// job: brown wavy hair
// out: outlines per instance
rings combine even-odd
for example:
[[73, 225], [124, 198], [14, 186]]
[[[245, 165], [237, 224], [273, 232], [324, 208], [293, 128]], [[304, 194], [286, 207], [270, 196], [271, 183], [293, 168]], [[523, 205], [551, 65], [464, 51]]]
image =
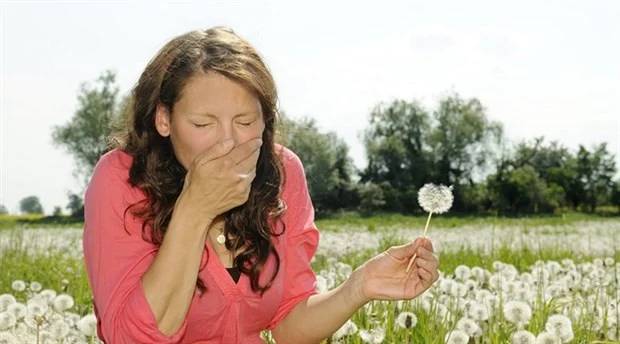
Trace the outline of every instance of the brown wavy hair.
[[[134, 157], [129, 173], [129, 182], [145, 192], [147, 199], [131, 205], [125, 211], [142, 204], [139, 208], [132, 210], [133, 214], [144, 220], [142, 227], [142, 235], [145, 239], [147, 224], [152, 228], [150, 241], [158, 246], [162, 243], [173, 212], [175, 203], [181, 192], [187, 171], [176, 158], [169, 137], [163, 137], [156, 131], [154, 118], [156, 106], [159, 102], [171, 110], [178, 99], [185, 84], [192, 75], [199, 72], [215, 71], [243, 85], [253, 92], [260, 102], [263, 112], [265, 127], [262, 138], [263, 143], [257, 165], [256, 173], [247, 202], [222, 214], [225, 223], [224, 232], [227, 238], [229, 234], [236, 239], [225, 242], [226, 248], [235, 252], [243, 246], [248, 245], [233, 261], [233, 265], [250, 277], [252, 291], [262, 294], [270, 288], [280, 268], [280, 258], [271, 241], [271, 235], [278, 236], [284, 233], [285, 227], [281, 217], [287, 207], [279, 195], [285, 178], [283, 166], [275, 151], [274, 144], [274, 133], [278, 115], [276, 87], [273, 78], [263, 60], [251, 45], [228, 27], [217, 26], [206, 30], [195, 30], [176, 37], [169, 41], [148, 64], [134, 88], [124, 111], [123, 122], [112, 137], [110, 148], [119, 148]], [[259, 286], [259, 275], [271, 253], [275, 254], [276, 268], [269, 282], [263, 286]], [[268, 222], [270, 215], [283, 224], [281, 233], [272, 232]], [[199, 276], [196, 285], [203, 295], [208, 288]]]

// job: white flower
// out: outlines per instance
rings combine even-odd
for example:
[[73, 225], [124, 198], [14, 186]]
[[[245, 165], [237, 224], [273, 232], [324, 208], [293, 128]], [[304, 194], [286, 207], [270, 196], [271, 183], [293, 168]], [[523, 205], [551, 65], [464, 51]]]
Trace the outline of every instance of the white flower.
[[27, 303], [27, 309], [28, 313], [34, 316], [42, 316], [46, 313], [48, 309], [48, 305], [43, 298], [31, 298]]
[[68, 309], [72, 308], [74, 305], [74, 299], [70, 295], [64, 294], [59, 294], [53, 301], [53, 306], [55, 310], [59, 312], [63, 312]]
[[424, 185], [418, 192], [418, 201], [420, 205], [426, 212], [438, 214], [446, 212], [451, 208], [453, 201], [452, 186], [448, 187], [441, 185], [437, 185], [430, 183]]
[[535, 344], [536, 338], [531, 332], [525, 330], [521, 330], [516, 332], [511, 336], [511, 344]]
[[8, 332], [0, 332], [0, 343], [11, 344], [19, 344], [18, 339], [12, 334]]
[[569, 341], [573, 338], [572, 324], [571, 321], [568, 317], [560, 314], [556, 314], [549, 317], [545, 325], [545, 330], [550, 333], [554, 334], [560, 338], [564, 344]]
[[359, 334], [361, 339], [364, 343], [377, 344], [382, 343], [385, 337], [385, 330], [382, 328], [377, 328], [369, 331], [364, 330], [360, 330]]
[[445, 343], [448, 344], [467, 344], [469, 341], [469, 336], [464, 332], [460, 330], [454, 330], [446, 334], [445, 339]]
[[25, 290], [26, 288], [26, 283], [22, 280], [16, 280], [12, 282], [11, 286], [13, 290], [20, 292]]
[[536, 340], [536, 344], [561, 344], [561, 341], [559, 337], [554, 334], [546, 332], [542, 332], [537, 336]]
[[528, 323], [532, 315], [532, 311], [530, 307], [527, 303], [520, 301], [510, 301], [505, 304], [503, 309], [505, 318], [510, 322], [516, 325], [524, 324]]
[[7, 312], [9, 312], [13, 314], [18, 320], [22, 319], [26, 315], [27, 311], [26, 305], [25, 305], [21, 303], [17, 302], [13, 304], [12, 304], [7, 307]]
[[42, 291], [38, 294], [38, 295], [45, 298], [48, 303], [49, 303], [57, 296], [57, 292], [54, 290], [50, 289], [46, 289]]
[[37, 292], [41, 290], [42, 289], [42, 285], [38, 282], [34, 281], [32, 282], [31, 282], [29, 287], [31, 291]]
[[473, 318], [474, 320], [479, 321], [484, 321], [489, 319], [489, 315], [487, 307], [484, 306], [478, 302], [473, 302], [471, 305], [470, 309], [468, 311], [469, 316]]
[[16, 300], [14, 296], [10, 294], [4, 294], [0, 295], [0, 312], [2, 312], [6, 310], [9, 305], [16, 303]]
[[456, 329], [460, 330], [464, 332], [470, 337], [478, 337], [482, 335], [482, 330], [476, 322], [468, 318], [463, 317], [459, 320], [456, 325]]
[[4, 312], [0, 313], [0, 331], [8, 330], [8, 329], [13, 327], [16, 323], [17, 320], [13, 314], [9, 312]]
[[95, 336], [97, 331], [97, 320], [94, 314], [93, 315], [92, 313], [85, 316], [78, 321], [77, 326], [78, 328], [84, 335], [89, 336]]
[[358, 329], [354, 322], [349, 319], [333, 334], [333, 339], [339, 339], [345, 336], [347, 336], [355, 334], [358, 330]]
[[70, 328], [68, 324], [61, 320], [53, 323], [50, 327], [48, 331], [51, 333], [54, 338], [58, 339], [65, 338], [68, 334], [70, 330]]
[[411, 328], [415, 327], [417, 323], [417, 318], [415, 314], [411, 312], [402, 312], [397, 316], [396, 321], [396, 323], [399, 327], [408, 329]]
[[465, 281], [470, 277], [471, 273], [471, 272], [470, 268], [464, 265], [460, 265], [455, 268], [454, 275], [455, 273], [455, 278], [460, 281]]

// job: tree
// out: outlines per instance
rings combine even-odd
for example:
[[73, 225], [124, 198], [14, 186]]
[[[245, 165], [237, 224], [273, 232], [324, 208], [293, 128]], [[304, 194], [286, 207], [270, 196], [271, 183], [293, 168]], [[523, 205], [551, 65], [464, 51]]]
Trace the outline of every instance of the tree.
[[70, 212], [70, 216], [78, 218], [83, 218], [84, 207], [82, 199], [80, 196], [74, 193], [69, 192], [68, 194], [69, 202], [66, 207], [69, 211]]
[[427, 141], [427, 137], [430, 127], [430, 118], [428, 113], [417, 101], [396, 100], [388, 104], [380, 103], [374, 108], [370, 115], [370, 126], [364, 131], [363, 140], [367, 155], [368, 165], [360, 175], [362, 183], [371, 182], [382, 187], [385, 195], [385, 204], [386, 208], [399, 211], [410, 211], [416, 207], [415, 197], [411, 197], [411, 191], [421, 187], [429, 178], [431, 158]]
[[359, 202], [352, 180], [354, 169], [353, 163], [348, 156], [348, 145], [333, 132], [321, 133], [318, 128], [314, 119], [304, 118], [296, 121], [289, 118], [282, 112], [280, 116], [280, 123], [279, 134], [283, 143], [297, 154], [303, 162], [310, 194], [317, 212], [323, 210], [333, 210], [355, 206]]
[[559, 206], [563, 196], [563, 191], [558, 185], [554, 184], [550, 186], [543, 180], [531, 165], [526, 165], [511, 170], [504, 174], [504, 179], [491, 178], [490, 188], [496, 192], [495, 197], [493, 197], [495, 207], [499, 210], [512, 213], [528, 213], [551, 212]]
[[55, 206], [53, 212], [52, 216], [62, 216], [62, 210], [60, 206]]
[[613, 178], [616, 172], [615, 159], [614, 155], [608, 151], [606, 142], [594, 147], [591, 152], [580, 144], [576, 159], [578, 180], [583, 186], [583, 199], [585, 204], [590, 212], [594, 212], [597, 205], [608, 201], [612, 194], [614, 187]]
[[115, 84], [115, 73], [106, 70], [97, 80], [97, 84], [94, 88], [85, 83], [81, 85], [81, 89], [78, 98], [78, 108], [69, 122], [64, 125], [54, 127], [52, 135], [53, 144], [64, 147], [75, 159], [77, 167], [74, 171], [74, 176], [79, 177], [85, 186], [94, 167], [99, 159], [109, 148], [108, 138], [113, 129], [112, 125], [119, 116], [122, 104], [118, 99], [118, 88]]
[[8, 210], [7, 209], [4, 205], [0, 204], [0, 215], [4, 215], [8, 214]]
[[618, 209], [619, 214], [620, 212], [620, 180], [617, 180], [615, 183], [613, 192], [611, 198], [611, 204], [616, 206]]
[[582, 189], [577, 181], [577, 176], [576, 161], [574, 156], [568, 149], [557, 142], [553, 141], [549, 144], [544, 145], [544, 137], [538, 137], [530, 142], [522, 142], [517, 145], [513, 159], [510, 163], [514, 169], [526, 166], [531, 166], [545, 183], [550, 187], [557, 187], [561, 188], [563, 194], [558, 201], [558, 206], [563, 206], [568, 202], [575, 208], [578, 204], [582, 193]]
[[29, 196], [22, 199], [19, 204], [20, 210], [22, 213], [27, 214], [43, 214], [43, 208], [37, 196]]
[[474, 174], [478, 173], [482, 176], [489, 167], [488, 163], [495, 147], [500, 143], [503, 136], [503, 130], [500, 123], [487, 120], [484, 108], [479, 100], [475, 98], [462, 100], [457, 93], [440, 99], [438, 109], [433, 113], [436, 124], [432, 130], [429, 140], [434, 159], [434, 181], [450, 185], [474, 184]]

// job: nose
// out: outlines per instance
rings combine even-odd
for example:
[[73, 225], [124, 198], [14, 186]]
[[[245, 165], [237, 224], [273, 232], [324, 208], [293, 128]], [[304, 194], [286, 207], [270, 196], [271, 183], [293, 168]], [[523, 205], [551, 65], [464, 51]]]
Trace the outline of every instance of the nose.
[[223, 123], [220, 127], [218, 135], [219, 137], [219, 142], [223, 142], [231, 138], [234, 142], [234, 146], [237, 146], [238, 142], [238, 139], [233, 127], [232, 123]]

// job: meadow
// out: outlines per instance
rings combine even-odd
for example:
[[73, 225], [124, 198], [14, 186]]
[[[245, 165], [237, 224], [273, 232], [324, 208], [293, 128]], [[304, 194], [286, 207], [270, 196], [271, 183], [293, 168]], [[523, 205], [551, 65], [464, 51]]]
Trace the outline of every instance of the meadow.
[[[428, 234], [439, 256], [441, 276], [434, 286], [415, 299], [406, 301], [373, 301], [364, 306], [325, 343], [609, 343], [620, 339], [618, 274], [620, 270], [618, 234], [620, 218], [569, 213], [561, 216], [518, 218], [440, 216], [434, 219]], [[97, 343], [90, 293], [81, 255], [81, 223], [62, 220], [50, 222], [3, 216], [0, 220], [0, 343]], [[317, 290], [322, 293], [340, 284], [360, 264], [393, 245], [399, 245], [422, 235], [425, 217], [384, 214], [365, 218], [350, 213], [315, 221], [321, 232], [320, 245], [311, 265], [317, 274]], [[271, 342], [269, 332], [262, 332], [266, 341]]]

